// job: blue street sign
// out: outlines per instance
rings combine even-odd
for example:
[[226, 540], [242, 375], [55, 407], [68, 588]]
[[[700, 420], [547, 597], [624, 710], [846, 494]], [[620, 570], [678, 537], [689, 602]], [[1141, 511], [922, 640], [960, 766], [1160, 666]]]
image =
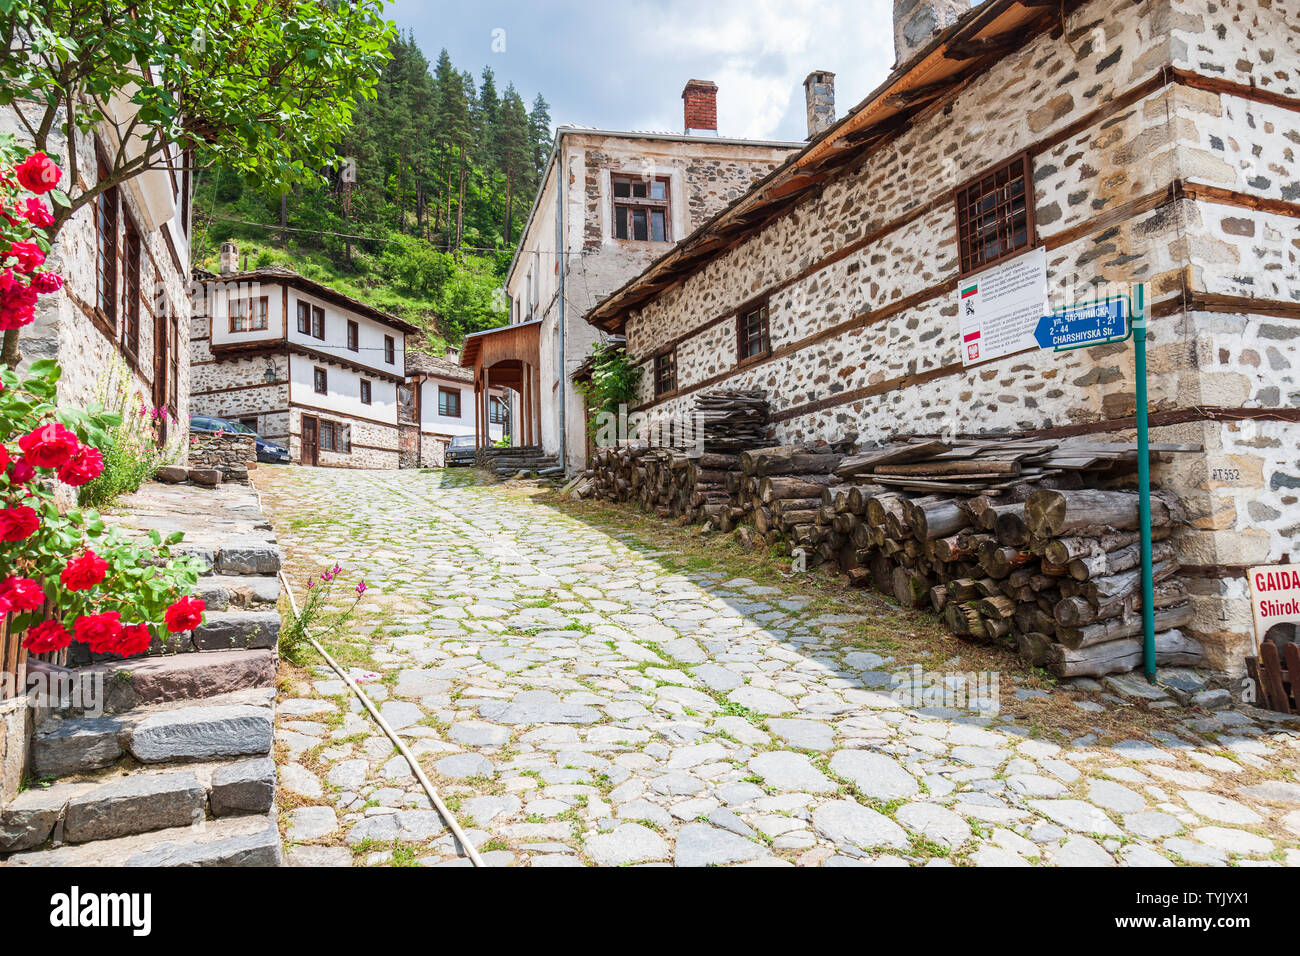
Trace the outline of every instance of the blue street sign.
[[1035, 330], [1035, 338], [1040, 348], [1052, 348], [1059, 351], [1106, 343], [1125, 339], [1129, 333], [1129, 303], [1127, 297], [1119, 296], [1104, 300], [1070, 307], [1040, 318]]

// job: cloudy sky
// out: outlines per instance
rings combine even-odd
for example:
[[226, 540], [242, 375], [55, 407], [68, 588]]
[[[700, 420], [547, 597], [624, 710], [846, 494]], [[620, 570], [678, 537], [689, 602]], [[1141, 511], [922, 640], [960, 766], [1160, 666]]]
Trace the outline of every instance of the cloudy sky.
[[[494, 69], [499, 89], [512, 80], [529, 104], [538, 90], [550, 101], [552, 121], [617, 129], [682, 131], [681, 90], [690, 77], [717, 82], [720, 134], [740, 137], [800, 140], [807, 134], [801, 80], [814, 69], [837, 73], [837, 115], [842, 115], [882, 81], [893, 63], [891, 0], [552, 0], [456, 0], [396, 0], [384, 9], [403, 31], [411, 30], [431, 62], [445, 46], [458, 68], [479, 74], [485, 65]], [[504, 43], [504, 52], [493, 51], [494, 36]]]

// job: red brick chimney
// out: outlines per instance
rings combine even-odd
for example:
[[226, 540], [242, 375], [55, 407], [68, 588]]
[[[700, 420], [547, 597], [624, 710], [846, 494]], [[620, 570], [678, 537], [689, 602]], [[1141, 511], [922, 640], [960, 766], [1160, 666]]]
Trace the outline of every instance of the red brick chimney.
[[684, 104], [684, 129], [687, 134], [696, 133], [717, 133], [717, 119], [716, 106], [717, 86], [714, 82], [691, 79], [686, 85], [682, 93]]

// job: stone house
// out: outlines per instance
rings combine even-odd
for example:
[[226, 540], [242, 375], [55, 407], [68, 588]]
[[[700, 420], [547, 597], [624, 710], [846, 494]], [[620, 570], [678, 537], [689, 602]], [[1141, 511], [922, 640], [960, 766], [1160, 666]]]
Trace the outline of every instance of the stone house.
[[[76, 213], [63, 227], [47, 258], [47, 266], [63, 275], [66, 283], [58, 293], [40, 296], [34, 322], [23, 330], [20, 345], [25, 362], [48, 358], [61, 364], [60, 400], [82, 407], [95, 401], [110, 367], [124, 362], [133, 399], [171, 414], [159, 420], [162, 439], [189, 430], [189, 353], [184, 339], [190, 318], [189, 262], [191, 229], [191, 176], [179, 153], [169, 159], [170, 169], [152, 169], [108, 190]], [[106, 159], [119, 148], [107, 123], [99, 133], [77, 135], [77, 170], [64, 169], [63, 187], [75, 176], [80, 190], [92, 189], [104, 174]], [[27, 139], [12, 107], [0, 109], [0, 130], [14, 134], [21, 143]], [[51, 144], [65, 164], [69, 152], [64, 141]]]
[[[865, 443], [905, 434], [1025, 433], [1039, 437], [1091, 435], [1110, 441], [1134, 440], [1134, 351], [1131, 341], [1067, 351], [1039, 350], [1024, 323], [1048, 310], [1143, 283], [1148, 291], [1151, 440], [1201, 445], [1200, 454], [1165, 456], [1153, 465], [1153, 480], [1183, 498], [1190, 516], [1176, 543], [1196, 604], [1193, 631], [1219, 669], [1240, 672], [1252, 628], [1244, 570], [1300, 555], [1300, 4], [1295, 0], [1097, 0], [1046, 4], [1032, 0], [990, 0], [970, 10], [962, 0], [899, 0], [895, 5], [896, 67], [878, 88], [745, 195], [586, 313], [595, 331], [625, 335], [627, 350], [645, 369], [638, 410], [686, 414], [700, 390], [720, 385], [763, 389], [773, 406], [778, 442], [840, 437], [854, 430]], [[1019, 312], [1009, 307], [1018, 288], [1030, 298]]]
[[[459, 350], [449, 350], [445, 356], [438, 357], [408, 349], [406, 356], [407, 383], [399, 390], [399, 418], [403, 431], [403, 467], [441, 467], [444, 463], [444, 451], [453, 437], [475, 435], [473, 372], [459, 365]], [[496, 443], [506, 434], [509, 417], [509, 396], [505, 388], [495, 387], [489, 397], [489, 440]]]
[[557, 455], [563, 446], [567, 468], [581, 468], [586, 458], [586, 413], [571, 376], [601, 339], [596, 329], [581, 320], [591, 305], [645, 268], [780, 164], [800, 144], [724, 138], [717, 134], [716, 84], [692, 79], [684, 89], [684, 133], [625, 132], [570, 126], [559, 127], [544, 174], [506, 279], [512, 326], [476, 336], [473, 349], [468, 342], [461, 362], [473, 365], [474, 356], [491, 356], [496, 366], [476, 369], [476, 387], [503, 384], [515, 393], [513, 434], [519, 436], [517, 444], [540, 445], [546, 455]]
[[310, 465], [392, 469], [399, 466], [398, 390], [406, 384], [404, 336], [421, 331], [416, 326], [288, 270], [279, 267], [239, 271], [235, 243], [223, 243], [220, 274], [197, 273], [199, 295], [192, 321], [190, 347], [193, 380], [192, 413], [235, 419], [254, 428], [265, 438], [289, 447], [293, 461]]

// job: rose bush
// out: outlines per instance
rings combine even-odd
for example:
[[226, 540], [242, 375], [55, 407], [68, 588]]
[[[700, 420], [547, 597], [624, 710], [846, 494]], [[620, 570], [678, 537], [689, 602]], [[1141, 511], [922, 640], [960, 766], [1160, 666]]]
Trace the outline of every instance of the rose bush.
[[[105, 469], [101, 449], [108, 441], [108, 430], [121, 424], [121, 415], [96, 405], [82, 411], [57, 404], [58, 366], [50, 360], [34, 362], [24, 374], [0, 368], [0, 614], [8, 614], [11, 633], [23, 633], [23, 644], [31, 654], [62, 650], [75, 640], [85, 643], [92, 653], [129, 656], [147, 651], [155, 632], [161, 637], [193, 629], [203, 620], [203, 602], [189, 596], [203, 567], [195, 558], [172, 558], [171, 549], [182, 537], [179, 531], [165, 538], [155, 529], [143, 547], [117, 528], [110, 528], [95, 511], [61, 507], [58, 487], [79, 488], [93, 481]], [[62, 172], [50, 157], [38, 153], [14, 164], [12, 136], [0, 139], [0, 329], [18, 328], [33, 321], [38, 296], [55, 292], [63, 286], [61, 276], [42, 268], [50, 247], [43, 230], [51, 217], [40, 196], [55, 190]]]

